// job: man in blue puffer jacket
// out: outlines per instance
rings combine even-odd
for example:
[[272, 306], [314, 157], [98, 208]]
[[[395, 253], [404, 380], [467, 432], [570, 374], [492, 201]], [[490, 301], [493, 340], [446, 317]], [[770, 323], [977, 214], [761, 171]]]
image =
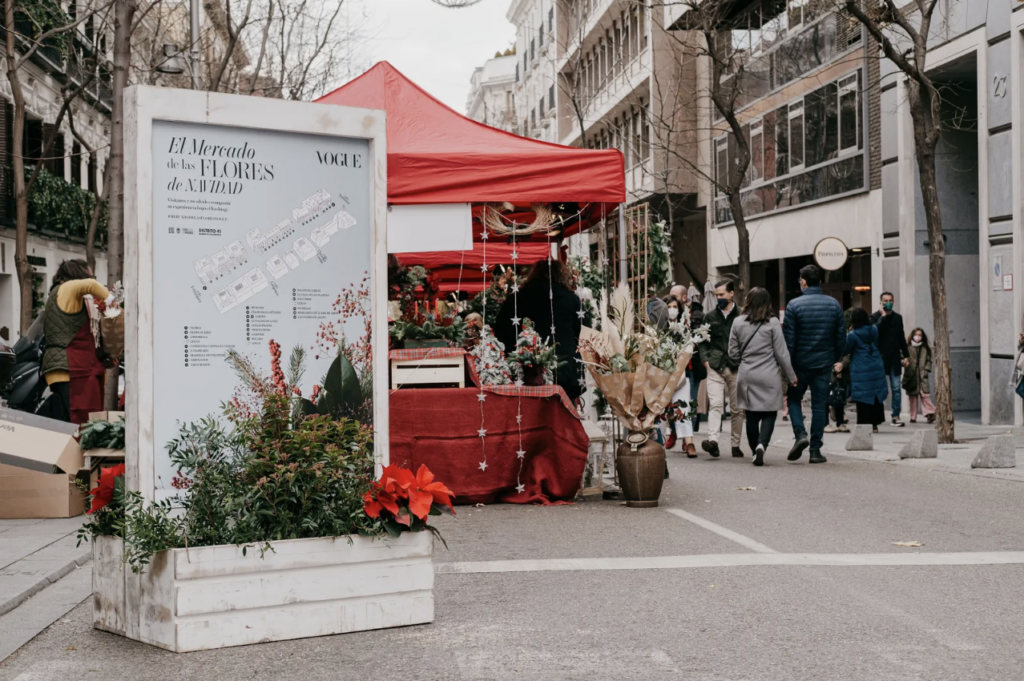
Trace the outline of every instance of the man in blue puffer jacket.
[[[841, 360], [846, 338], [845, 319], [841, 305], [834, 299], [824, 294], [820, 286], [822, 275], [820, 268], [812, 264], [800, 269], [800, 283], [803, 294], [786, 305], [783, 325], [783, 332], [798, 380], [797, 386], [789, 388], [787, 397], [789, 413], [796, 441], [788, 456], [789, 461], [798, 461], [804, 450], [810, 447], [810, 463], [823, 463], [827, 461], [821, 452], [823, 432], [827, 422], [826, 406], [831, 372], [834, 364]], [[808, 388], [811, 392], [812, 412], [810, 441], [807, 436], [801, 402]]]

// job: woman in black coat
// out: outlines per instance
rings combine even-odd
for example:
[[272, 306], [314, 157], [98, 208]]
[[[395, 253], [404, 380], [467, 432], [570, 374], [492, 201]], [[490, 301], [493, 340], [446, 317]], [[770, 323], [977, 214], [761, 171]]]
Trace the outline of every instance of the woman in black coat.
[[[555, 383], [562, 387], [570, 399], [574, 400], [582, 394], [582, 365], [577, 361], [579, 357], [578, 346], [582, 322], [579, 312], [582, 308], [580, 300], [571, 289], [571, 280], [567, 268], [558, 260], [538, 262], [534, 265], [517, 295], [511, 292], [500, 309], [494, 334], [505, 347], [506, 355], [514, 350], [523, 319], [530, 319], [538, 335], [550, 343], [553, 329], [557, 356], [561, 364], [555, 373]], [[518, 317], [519, 326], [514, 326], [513, 317]]]

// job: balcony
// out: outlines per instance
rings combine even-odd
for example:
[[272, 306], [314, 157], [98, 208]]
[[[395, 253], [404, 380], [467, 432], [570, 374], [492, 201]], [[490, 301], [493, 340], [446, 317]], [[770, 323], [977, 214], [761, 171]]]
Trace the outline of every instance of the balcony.
[[[648, 81], [651, 74], [652, 54], [649, 47], [600, 85], [594, 95], [588, 98], [585, 92], [582, 96], [585, 122], [588, 127], [606, 118], [613, 109], [640, 91], [645, 95], [650, 91]], [[579, 122], [574, 120], [571, 130], [563, 139], [562, 144], [571, 145], [580, 138]]]

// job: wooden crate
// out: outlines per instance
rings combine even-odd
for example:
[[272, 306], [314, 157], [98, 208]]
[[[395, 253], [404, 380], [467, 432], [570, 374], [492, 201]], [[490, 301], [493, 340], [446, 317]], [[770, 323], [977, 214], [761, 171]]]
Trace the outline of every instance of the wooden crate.
[[93, 627], [178, 653], [432, 622], [434, 618], [432, 548], [431, 532], [405, 532], [399, 537], [382, 539], [357, 536], [276, 541], [262, 556], [258, 546], [217, 546], [159, 551], [139, 575], [122, 562], [123, 541], [114, 537], [97, 537], [93, 543]]
[[396, 389], [417, 385], [423, 385], [430, 386], [444, 384], [456, 384], [461, 388], [465, 387], [465, 355], [460, 356], [407, 360], [391, 359], [391, 388]]

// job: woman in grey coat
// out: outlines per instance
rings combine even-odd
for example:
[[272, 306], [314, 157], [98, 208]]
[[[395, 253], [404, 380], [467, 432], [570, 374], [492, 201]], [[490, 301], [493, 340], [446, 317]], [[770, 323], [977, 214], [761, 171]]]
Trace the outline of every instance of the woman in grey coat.
[[770, 295], [763, 287], [753, 287], [748, 294], [743, 315], [737, 318], [732, 328], [729, 345], [729, 356], [739, 364], [737, 375], [737, 406], [745, 411], [747, 440], [753, 453], [753, 465], [761, 466], [774, 429], [777, 413], [784, 405], [784, 382], [796, 386], [797, 378], [792, 366], [780, 323], [774, 311]]

